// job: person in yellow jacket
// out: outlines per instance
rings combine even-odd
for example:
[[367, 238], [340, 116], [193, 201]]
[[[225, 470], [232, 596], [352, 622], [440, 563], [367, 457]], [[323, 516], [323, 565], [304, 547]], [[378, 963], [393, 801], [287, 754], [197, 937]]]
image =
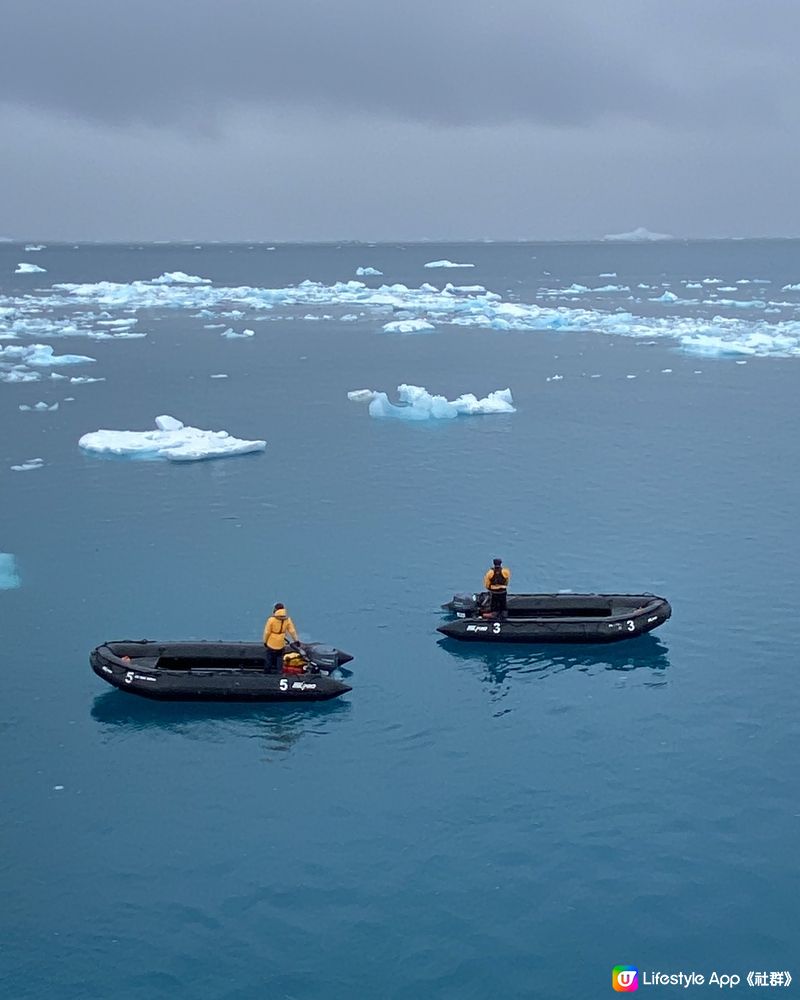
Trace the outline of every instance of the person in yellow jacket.
[[511, 571], [507, 568], [503, 567], [501, 559], [495, 558], [491, 569], [486, 572], [484, 579], [484, 589], [489, 592], [491, 600], [490, 609], [492, 614], [498, 618], [507, 616], [507, 590], [511, 577]]
[[268, 672], [280, 671], [287, 633], [293, 638], [294, 642], [298, 642], [298, 637], [294, 624], [288, 615], [282, 603], [275, 603], [272, 615], [268, 619], [264, 627], [263, 640], [266, 651], [266, 660], [265, 667]]

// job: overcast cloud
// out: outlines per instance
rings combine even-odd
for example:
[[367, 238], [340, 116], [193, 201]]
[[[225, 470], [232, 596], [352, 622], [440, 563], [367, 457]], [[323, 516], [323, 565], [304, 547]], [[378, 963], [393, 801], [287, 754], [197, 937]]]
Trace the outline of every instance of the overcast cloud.
[[798, 39], [800, 5], [788, 0], [759, 5], [738, 0], [568, 2], [413, 0], [391, 5], [380, 0], [159, 0], [95, 0], [6, 2], [0, 6], [5, 44], [0, 69], [0, 235], [45, 239], [377, 239], [584, 238], [643, 226], [680, 235], [800, 235], [800, 216], [793, 189], [800, 144]]

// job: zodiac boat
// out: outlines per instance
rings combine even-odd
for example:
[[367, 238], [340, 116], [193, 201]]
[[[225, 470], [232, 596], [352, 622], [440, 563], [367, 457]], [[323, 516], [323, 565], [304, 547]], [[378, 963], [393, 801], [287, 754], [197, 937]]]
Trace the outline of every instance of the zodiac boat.
[[305, 666], [300, 670], [266, 673], [264, 644], [207, 641], [185, 642], [129, 641], [107, 641], [90, 653], [90, 666], [99, 677], [121, 690], [153, 699], [227, 701], [293, 701], [328, 700], [350, 691], [351, 687], [330, 675], [335, 669], [352, 660], [352, 656], [336, 648], [315, 643], [294, 647], [302, 653]]
[[457, 594], [441, 608], [455, 615], [456, 619], [439, 627], [438, 631], [448, 637], [462, 641], [536, 643], [607, 643], [633, 638], [655, 629], [671, 617], [671, 606], [667, 600], [650, 593], [638, 594], [508, 594], [506, 615], [498, 618], [489, 613], [489, 596], [486, 592], [477, 594]]

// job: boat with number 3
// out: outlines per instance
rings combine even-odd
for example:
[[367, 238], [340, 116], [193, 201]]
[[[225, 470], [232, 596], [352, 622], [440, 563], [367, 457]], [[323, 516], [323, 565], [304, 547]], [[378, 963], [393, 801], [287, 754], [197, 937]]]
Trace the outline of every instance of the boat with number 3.
[[438, 627], [438, 631], [448, 637], [462, 641], [534, 643], [607, 643], [633, 638], [653, 630], [671, 617], [671, 606], [666, 599], [650, 593], [636, 594], [508, 594], [506, 613], [499, 617], [492, 615], [489, 609], [489, 594], [460, 594], [441, 607], [455, 615], [455, 620]]

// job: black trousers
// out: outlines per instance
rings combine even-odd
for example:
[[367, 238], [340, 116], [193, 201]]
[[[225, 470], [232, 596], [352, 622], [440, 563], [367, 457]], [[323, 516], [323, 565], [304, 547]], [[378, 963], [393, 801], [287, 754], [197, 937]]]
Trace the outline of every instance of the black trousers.
[[282, 661], [284, 653], [283, 649], [273, 649], [267, 646], [265, 649], [265, 668], [267, 672], [279, 672], [282, 667]]
[[507, 590], [491, 590], [490, 593], [491, 600], [490, 607], [491, 612], [495, 614], [505, 614], [507, 609]]

